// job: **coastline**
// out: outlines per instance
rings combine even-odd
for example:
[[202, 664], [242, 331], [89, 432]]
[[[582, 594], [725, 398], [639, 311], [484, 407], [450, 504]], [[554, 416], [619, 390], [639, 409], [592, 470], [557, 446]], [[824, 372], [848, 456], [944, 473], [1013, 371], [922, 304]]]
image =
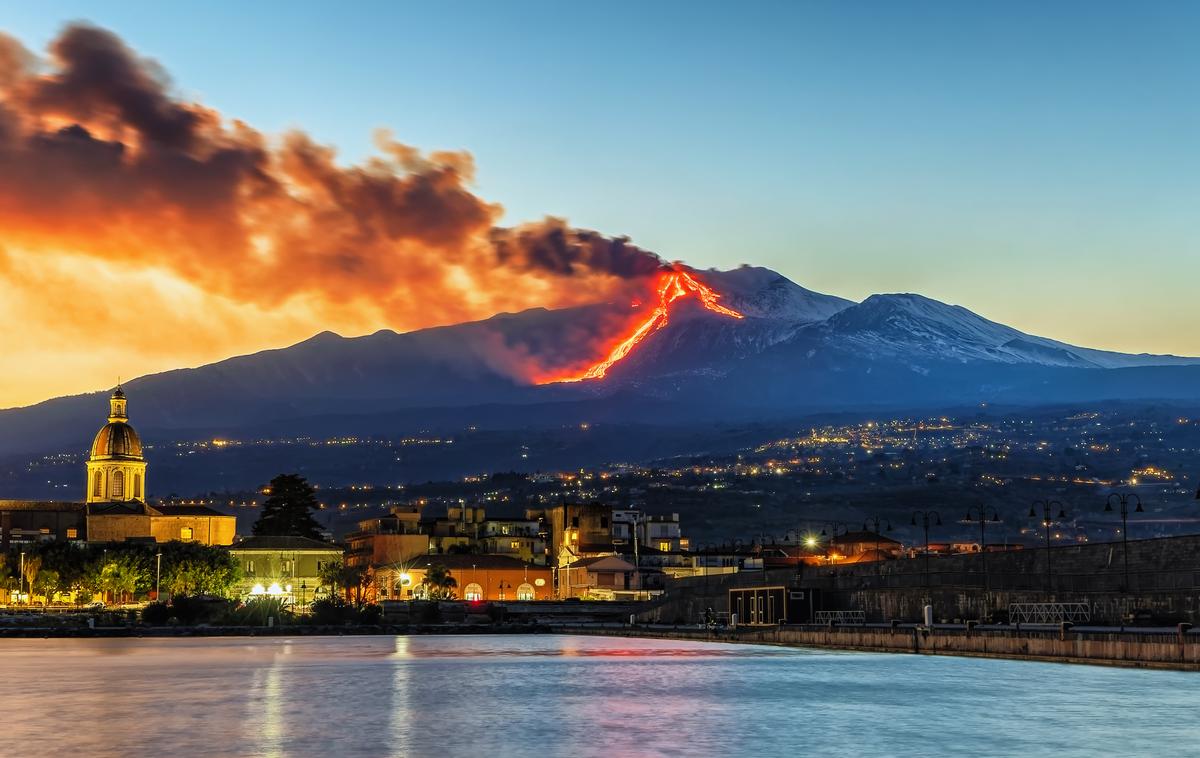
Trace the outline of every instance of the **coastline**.
[[1182, 671], [1200, 671], [1200, 635], [1190, 633], [1076, 630], [1045, 627], [997, 630], [979, 630], [938, 628], [926, 629], [918, 626], [836, 627], [818, 626], [796, 627], [748, 627], [712, 630], [674, 627], [607, 627], [578, 625], [553, 627], [553, 631], [566, 634], [667, 639], [916, 655], [937, 655]]
[[154, 627], [142, 626], [74, 627], [14, 627], [0, 628], [0, 640], [7, 638], [124, 638], [152, 637], [156, 638], [221, 637], [353, 636], [386, 635], [394, 636], [442, 634], [449, 635], [529, 634], [554, 633], [553, 629], [545, 625], [529, 624], [384, 624], [344, 626], [318, 625], [234, 626], [174, 626]]
[[1184, 631], [1143, 631], [1055, 628], [983, 629], [907, 626], [842, 626], [746, 627], [709, 630], [691, 627], [566, 624], [395, 624], [340, 626], [297, 625], [261, 626], [198, 626], [14, 627], [0, 628], [0, 645], [3, 639], [69, 638], [92, 639], [141, 638], [400, 636], [421, 635], [509, 635], [550, 634], [661, 639], [916, 655], [937, 655], [1196, 672], [1200, 670], [1200, 635]]

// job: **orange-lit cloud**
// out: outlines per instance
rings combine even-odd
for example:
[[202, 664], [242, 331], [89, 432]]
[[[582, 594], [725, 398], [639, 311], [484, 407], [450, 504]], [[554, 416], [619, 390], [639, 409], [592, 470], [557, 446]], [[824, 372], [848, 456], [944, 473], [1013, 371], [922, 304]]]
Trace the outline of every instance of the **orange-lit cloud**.
[[377, 155], [358, 165], [340, 165], [334, 150], [297, 131], [273, 138], [207, 107], [176, 97], [160, 65], [139, 57], [108, 31], [81, 24], [67, 26], [42, 58], [0, 33], [0, 268], [0, 317], [20, 326], [0, 338], [6, 371], [0, 378], [0, 408], [109, 385], [114, 378], [198, 363], [302, 339], [323, 328], [358, 334], [385, 327], [404, 330], [483, 317], [505, 310], [573, 305], [611, 298], [662, 267], [659, 258], [622, 240], [574, 228], [555, 218], [509, 230], [495, 226], [503, 209], [471, 192], [474, 163], [467, 152], [422, 152], [378, 131]]

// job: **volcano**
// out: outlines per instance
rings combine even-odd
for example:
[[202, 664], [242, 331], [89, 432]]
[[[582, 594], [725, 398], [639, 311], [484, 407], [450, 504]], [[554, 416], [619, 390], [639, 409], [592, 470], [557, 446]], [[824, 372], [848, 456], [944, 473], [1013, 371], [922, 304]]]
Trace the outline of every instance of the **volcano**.
[[[429, 428], [451, 429], [474, 424], [505, 428], [597, 421], [643, 421], [650, 413], [659, 424], [779, 417], [831, 410], [942, 408], [985, 401], [1015, 405], [1108, 400], [1200, 401], [1200, 359], [1093, 350], [1022, 332], [964, 309], [914, 294], [876, 294], [859, 303], [809, 290], [772, 271], [754, 267], [700, 272], [679, 267], [661, 272], [650, 282], [652, 309], [630, 307], [628, 302], [556, 310], [534, 309], [478, 321], [404, 333], [385, 331], [349, 338], [326, 332], [295, 345], [125, 382], [145, 437], [164, 440], [229, 436], [394, 434]], [[105, 393], [53, 399], [35, 406], [0, 411], [0, 455], [85, 449]]]
[[602, 360], [593, 364], [581, 374], [551, 375], [537, 380], [539, 384], [567, 383], [604, 379], [613, 365], [625, 358], [651, 335], [669, 325], [672, 303], [693, 294], [705, 310], [738, 320], [746, 318], [743, 314], [719, 304], [720, 295], [685, 270], [677, 269], [660, 275], [656, 288], [658, 302], [649, 316], [638, 322], [630, 334], [619, 339], [610, 349]]

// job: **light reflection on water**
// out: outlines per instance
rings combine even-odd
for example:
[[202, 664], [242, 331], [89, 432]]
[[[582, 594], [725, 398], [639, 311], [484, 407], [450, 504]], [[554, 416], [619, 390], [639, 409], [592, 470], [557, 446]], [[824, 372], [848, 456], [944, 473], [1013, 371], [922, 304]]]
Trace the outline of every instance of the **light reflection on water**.
[[0, 640], [0, 705], [5, 715], [0, 754], [37, 755], [69, 751], [86, 755], [387, 756], [493, 755], [582, 756], [605, 755], [939, 755], [1113, 755], [1190, 754], [1200, 736], [1190, 705], [1200, 681], [1194, 674], [974, 659], [834, 652], [674, 641], [548, 636], [468, 636], [67, 640]]

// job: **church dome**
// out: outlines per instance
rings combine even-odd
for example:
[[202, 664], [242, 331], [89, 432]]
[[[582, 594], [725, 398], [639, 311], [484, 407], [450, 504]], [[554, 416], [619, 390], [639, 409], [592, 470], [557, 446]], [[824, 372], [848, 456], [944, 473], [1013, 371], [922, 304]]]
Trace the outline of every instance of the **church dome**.
[[105, 425], [96, 435], [91, 450], [91, 459], [114, 458], [139, 459], [143, 457], [141, 441], [138, 434], [128, 423], [120, 421], [114, 421]]
[[127, 422], [128, 418], [126, 410], [127, 400], [123, 391], [119, 385], [110, 397], [110, 411], [108, 422], [96, 435], [91, 450], [91, 459], [130, 459], [141, 460], [143, 455], [141, 442], [137, 433]]

